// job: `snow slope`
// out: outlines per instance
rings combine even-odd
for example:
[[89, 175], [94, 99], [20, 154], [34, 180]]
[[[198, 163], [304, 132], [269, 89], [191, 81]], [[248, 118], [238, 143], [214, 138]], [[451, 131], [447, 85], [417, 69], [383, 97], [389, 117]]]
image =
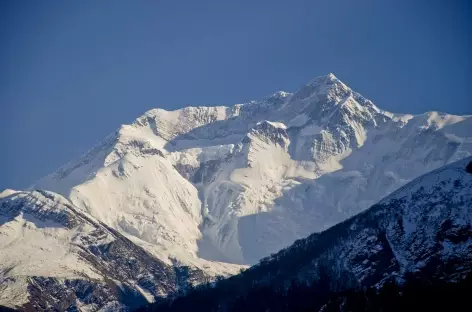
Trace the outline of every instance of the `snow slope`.
[[184, 277], [179, 272], [183, 267], [169, 265], [155, 258], [114, 230], [80, 210], [64, 198], [52, 192], [40, 191], [27, 192], [7, 190], [0, 194], [0, 280], [0, 305], [37, 311], [64, 310], [99, 311], [124, 311], [153, 301], [157, 298], [174, 294], [187, 285], [208, 279], [201, 270], [196, 270]]
[[294, 93], [278, 92], [262, 100], [225, 107], [188, 107], [174, 111], [155, 109], [149, 111], [129, 125], [124, 125], [83, 156], [35, 183], [32, 188], [55, 191], [70, 199], [75, 205], [118, 231], [168, 264], [176, 260], [214, 272], [226, 272], [238, 268], [220, 263], [250, 264], [316, 231], [321, 231], [362, 211], [407, 182], [429, 171], [472, 154], [472, 117], [432, 112], [419, 115], [395, 114], [384, 111], [337, 79], [333, 74], [314, 79]]

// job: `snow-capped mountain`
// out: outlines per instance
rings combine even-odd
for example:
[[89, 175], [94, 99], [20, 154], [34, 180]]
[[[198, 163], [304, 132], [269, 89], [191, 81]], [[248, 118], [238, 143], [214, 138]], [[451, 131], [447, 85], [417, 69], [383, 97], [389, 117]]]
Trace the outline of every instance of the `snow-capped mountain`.
[[[315, 303], [320, 309], [334, 293], [350, 289], [361, 289], [365, 287], [380, 287], [387, 282], [404, 283], [407, 278], [422, 279], [431, 283], [435, 281], [458, 282], [472, 273], [472, 156], [456, 162], [442, 167], [415, 179], [365, 211], [326, 230], [295, 242], [292, 246], [264, 259], [241, 274], [220, 282], [214, 287], [203, 288], [187, 297], [180, 298], [171, 305], [166, 304], [150, 308], [149, 311], [189, 311], [198, 304], [199, 309], [207, 311], [241, 311], [241, 307], [245, 307], [245, 311], [292, 310], [280, 305], [289, 301], [285, 298], [290, 295], [289, 287], [299, 285], [312, 287], [316, 292], [298, 291], [296, 299]], [[280, 299], [279, 301], [261, 300], [261, 297]], [[300, 304], [298, 310], [305, 311]]]
[[329, 74], [315, 79], [294, 93], [278, 92], [263, 100], [230, 106], [204, 107], [187, 107], [176, 111], [150, 110], [129, 125], [124, 125], [77, 161], [73, 161], [34, 184], [33, 188], [50, 190], [62, 194], [83, 210], [122, 233], [166, 262], [174, 257], [202, 268], [209, 263], [202, 259], [249, 265], [313, 232], [323, 230], [365, 209], [396, 189], [419, 175], [472, 154], [472, 117], [431, 112], [419, 115], [398, 115], [381, 110], [370, 101], [353, 91], [333, 75]]
[[[364, 210], [406, 183], [427, 172], [472, 154], [472, 116], [457, 116], [434, 112], [417, 115], [399, 115], [384, 111], [348, 87], [333, 75], [329, 74], [315, 79], [292, 94], [280, 91], [262, 100], [230, 106], [202, 107], [187, 107], [176, 111], [150, 110], [129, 125], [124, 125], [80, 158], [67, 164], [34, 184], [29, 191], [4, 191], [0, 199], [0, 231], [2, 238], [0, 251], [1, 305], [35, 305], [44, 309], [74, 307], [84, 310], [121, 309], [185, 290], [186, 285], [208, 281], [218, 275], [230, 275], [291, 244], [296, 240], [326, 229]], [[369, 235], [361, 240], [369, 245]], [[68, 297], [67, 302], [56, 299]]]

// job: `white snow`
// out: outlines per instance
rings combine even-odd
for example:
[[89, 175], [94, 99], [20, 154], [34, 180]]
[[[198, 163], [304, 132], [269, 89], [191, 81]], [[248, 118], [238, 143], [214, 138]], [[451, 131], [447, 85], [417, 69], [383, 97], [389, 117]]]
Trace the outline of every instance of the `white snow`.
[[472, 117], [432, 112], [418, 115], [396, 114], [383, 111], [330, 74], [313, 80], [292, 94], [279, 92], [263, 100], [229, 106], [207, 107], [189, 107], [170, 112], [160, 109], [150, 110], [130, 125], [123, 126], [82, 158], [63, 167], [53, 174], [36, 183], [34, 187], [55, 191], [71, 199], [73, 203], [120, 231], [167, 263], [173, 258], [196, 265], [209, 271], [236, 270], [237, 266], [217, 262], [249, 264], [313, 232], [320, 231], [365, 209], [414, 178], [453, 161], [472, 154]]

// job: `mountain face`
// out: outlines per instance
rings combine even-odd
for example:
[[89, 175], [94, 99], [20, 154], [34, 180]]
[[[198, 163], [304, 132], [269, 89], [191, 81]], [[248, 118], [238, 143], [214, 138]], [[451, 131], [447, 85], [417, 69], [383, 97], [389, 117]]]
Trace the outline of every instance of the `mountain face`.
[[171, 266], [157, 259], [111, 228], [70, 204], [67, 200], [56, 194], [44, 191], [23, 192], [5, 191], [0, 195], [0, 249], [1, 260], [0, 283], [0, 304], [35, 311], [73, 311], [77, 310], [92, 311], [100, 309], [104, 311], [120, 311], [138, 307], [157, 298], [177, 293], [191, 284], [209, 280], [207, 275], [201, 271], [177, 265]]
[[[403, 284], [413, 277], [433, 285], [433, 281], [448, 282], [460, 282], [467, 276], [472, 278], [472, 174], [465, 170], [467, 164], [472, 164], [472, 156], [431, 172], [412, 181], [363, 212], [320, 233], [316, 233], [269, 257], [262, 259], [259, 263], [240, 274], [219, 282], [213, 287], [203, 287], [185, 297], [180, 298], [171, 303], [157, 305], [147, 309], [159, 311], [191, 311], [190, 307], [196, 306], [205, 311], [306, 311], [297, 299], [309, 304], [310, 311], [327, 303], [331, 294], [349, 289], [362, 289], [366, 287], [382, 288], [388, 282]], [[333, 311], [344, 311], [342, 305]], [[463, 293], [461, 300], [467, 300]]]
[[472, 154], [472, 116], [457, 116], [434, 112], [417, 115], [399, 115], [384, 111], [331, 75], [314, 79], [294, 93], [278, 92], [262, 100], [230, 106], [188, 107], [174, 111], [152, 109], [128, 125], [123, 125], [84, 155], [38, 181], [26, 192], [9, 191], [2, 194], [0, 231], [6, 238], [0, 251], [1, 290], [0, 305], [14, 305], [18, 302], [47, 306], [57, 304], [55, 297], [67, 295], [69, 305], [90, 310], [134, 308], [133, 302], [150, 301], [184, 291], [188, 285], [202, 283], [221, 275], [230, 275], [314, 232], [320, 232], [362, 211], [418, 176]]
[[414, 116], [393, 114], [379, 109], [370, 101], [353, 91], [333, 75], [329, 74], [315, 79], [294, 93], [278, 92], [263, 100], [230, 106], [204, 107], [187, 107], [176, 111], [150, 110], [131, 124], [123, 126], [78, 160], [70, 163], [36, 183], [33, 188], [54, 191], [68, 198], [77, 206], [120, 232], [164, 261], [173, 258], [204, 268], [215, 264], [204, 260], [241, 264], [251, 264], [309, 234], [323, 230], [363, 210], [415, 177], [472, 154], [472, 116], [457, 116], [434, 112]]

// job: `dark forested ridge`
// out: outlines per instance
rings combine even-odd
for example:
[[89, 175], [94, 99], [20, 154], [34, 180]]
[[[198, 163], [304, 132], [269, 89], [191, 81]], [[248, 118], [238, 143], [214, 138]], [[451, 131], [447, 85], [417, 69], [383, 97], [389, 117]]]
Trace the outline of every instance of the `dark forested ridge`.
[[442, 280], [429, 281], [414, 277], [409, 278], [401, 285], [393, 283], [386, 283], [379, 289], [370, 287], [366, 289], [346, 291], [331, 298], [323, 307], [322, 312], [335, 312], [339, 311], [360, 312], [381, 311], [385, 312], [408, 311], [470, 311], [470, 297], [472, 294], [472, 274], [470, 274], [464, 279], [453, 282], [446, 282]]
[[207, 286], [200, 287], [189, 292], [187, 296], [178, 298], [173, 301], [168, 301], [142, 308], [139, 312], [209, 311], [244, 312], [312, 311], [335, 312], [339, 311], [350, 312], [381, 311], [385, 312], [404, 311], [469, 311], [472, 292], [472, 273], [464, 279], [453, 282], [446, 282], [442, 280], [425, 280], [417, 276], [410, 275], [400, 284], [389, 282], [383, 284], [381, 288], [371, 287], [360, 289], [353, 289], [341, 292], [329, 292], [323, 282], [319, 282], [309, 285], [293, 281], [287, 289], [275, 288], [268, 286], [251, 288], [245, 294], [237, 295], [230, 301], [225, 301], [225, 291], [218, 286], [214, 288]]

